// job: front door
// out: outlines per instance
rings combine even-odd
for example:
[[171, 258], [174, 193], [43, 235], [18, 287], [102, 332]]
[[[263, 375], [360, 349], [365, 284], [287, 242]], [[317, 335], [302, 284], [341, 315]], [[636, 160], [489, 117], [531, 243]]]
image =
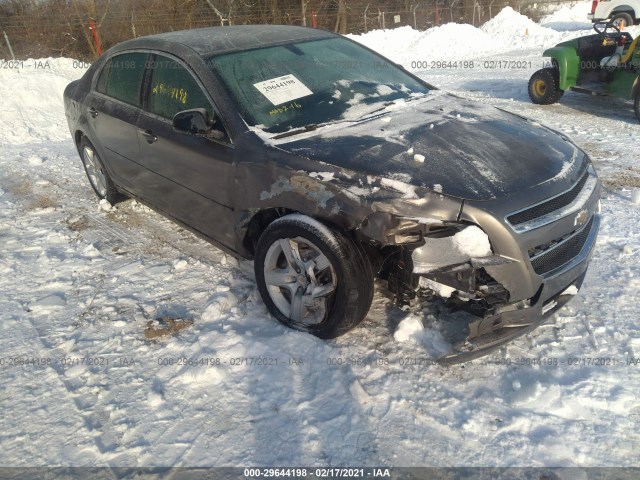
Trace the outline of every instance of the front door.
[[205, 108], [212, 119], [217, 116], [211, 100], [200, 83], [188, 68], [177, 59], [156, 55], [153, 60], [143, 109], [138, 118], [137, 131], [143, 162], [150, 173], [144, 181], [149, 201], [171, 216], [230, 248], [235, 247], [235, 238], [231, 197], [234, 167], [234, 149], [218, 117], [211, 134], [206, 136], [190, 134], [174, 130], [172, 120], [175, 114], [181, 111], [197, 108]]

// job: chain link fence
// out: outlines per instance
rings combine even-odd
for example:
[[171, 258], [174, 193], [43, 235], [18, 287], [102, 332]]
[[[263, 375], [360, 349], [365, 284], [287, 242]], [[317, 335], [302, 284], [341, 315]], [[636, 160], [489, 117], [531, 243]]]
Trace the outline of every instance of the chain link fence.
[[[569, 2], [565, 0], [393, 0], [378, 2], [363, 0], [252, 0], [96, 0], [44, 0], [27, 2], [20, 0], [0, 0], [0, 29], [6, 33], [0, 47], [0, 58], [9, 59], [12, 53], [6, 43], [10, 43], [17, 59], [64, 56], [91, 61], [99, 55], [98, 43], [103, 50], [130, 38], [169, 31], [212, 26], [263, 24], [305, 25], [343, 33], [363, 33], [371, 30], [407, 26], [422, 30], [449, 22], [468, 23], [478, 26], [494, 17], [505, 7], [509, 6], [535, 20], [549, 11], [550, 6]], [[94, 19], [95, 31], [90, 26], [90, 19]]]

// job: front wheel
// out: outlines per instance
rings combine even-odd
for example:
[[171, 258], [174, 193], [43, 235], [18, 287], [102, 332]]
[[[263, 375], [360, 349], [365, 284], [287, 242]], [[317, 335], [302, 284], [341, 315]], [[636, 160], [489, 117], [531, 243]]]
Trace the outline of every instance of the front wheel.
[[559, 89], [559, 71], [555, 68], [544, 68], [534, 73], [529, 80], [528, 91], [530, 97], [533, 103], [545, 105], [556, 103], [562, 96], [564, 92]]
[[254, 265], [258, 289], [270, 313], [279, 321], [290, 328], [311, 333], [321, 338], [334, 338], [354, 328], [367, 314], [373, 297], [373, 272], [368, 258], [361, 247], [341, 232], [331, 229], [314, 219], [300, 214], [290, 214], [277, 219], [266, 228], [257, 244]]
[[635, 95], [634, 104], [634, 109], [636, 117], [640, 122], [640, 90], [639, 88]]

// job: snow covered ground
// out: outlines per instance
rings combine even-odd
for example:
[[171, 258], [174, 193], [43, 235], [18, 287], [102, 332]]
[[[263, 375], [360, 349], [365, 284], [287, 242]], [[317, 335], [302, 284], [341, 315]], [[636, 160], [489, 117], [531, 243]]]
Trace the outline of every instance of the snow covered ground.
[[[411, 68], [438, 87], [531, 117], [566, 134], [592, 157], [607, 187], [602, 203], [603, 221], [596, 251], [583, 288], [551, 322], [485, 359], [447, 368], [424, 362], [441, 341], [435, 328], [424, 329], [421, 320], [397, 309], [380, 286], [370, 314], [359, 328], [332, 342], [285, 329], [268, 316], [255, 287], [250, 263], [236, 261], [132, 200], [110, 208], [97, 204], [68, 133], [61, 100], [64, 86], [85, 71], [70, 59], [26, 60], [21, 68], [0, 70], [0, 147], [0, 398], [2, 402], [0, 466], [212, 466], [261, 465], [518, 466], [638, 466], [640, 439], [640, 361], [640, 294], [640, 229], [638, 225], [639, 205], [631, 199], [640, 182], [638, 135], [640, 130], [629, 103], [568, 93], [556, 106], [531, 105], [526, 94], [527, 78], [542, 65], [541, 51], [563, 39], [587, 33], [589, 27], [575, 11], [590, 10], [587, 4], [556, 12], [537, 25], [508, 8], [481, 29], [453, 24], [418, 33], [408, 28], [372, 33], [357, 39]], [[151, 342], [143, 335], [148, 321], [164, 315], [194, 320], [194, 325], [171, 337]], [[438, 325], [437, 312], [425, 307], [428, 325]], [[458, 69], [432, 63], [458, 60]]]

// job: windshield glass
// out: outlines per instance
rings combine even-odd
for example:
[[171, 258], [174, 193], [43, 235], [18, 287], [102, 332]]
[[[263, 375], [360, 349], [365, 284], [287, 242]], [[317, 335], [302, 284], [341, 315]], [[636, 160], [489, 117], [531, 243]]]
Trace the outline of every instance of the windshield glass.
[[339, 37], [258, 49], [208, 58], [210, 67], [220, 75], [234, 98], [240, 113], [248, 125], [258, 127], [269, 133], [279, 133], [309, 125], [322, 124], [343, 120], [356, 120], [367, 114], [383, 108], [389, 102], [421, 96], [428, 93], [429, 89], [414, 79], [397, 66], [350, 41]]

